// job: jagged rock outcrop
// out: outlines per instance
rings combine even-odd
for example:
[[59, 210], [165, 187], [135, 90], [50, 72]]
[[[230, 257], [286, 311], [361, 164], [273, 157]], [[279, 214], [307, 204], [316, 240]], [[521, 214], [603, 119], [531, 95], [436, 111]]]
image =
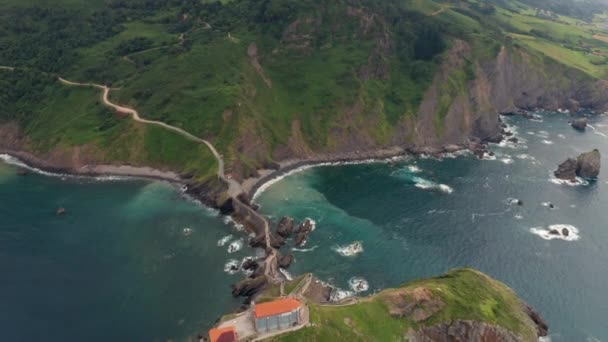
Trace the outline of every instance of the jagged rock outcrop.
[[568, 158], [568, 159], [559, 165], [557, 170], [554, 173], [555, 177], [566, 180], [575, 180], [576, 178], [577, 162], [576, 160], [572, 158]]
[[569, 158], [558, 166], [558, 169], [553, 173], [557, 178], [567, 180], [574, 181], [577, 176], [586, 179], [595, 179], [599, 174], [601, 166], [601, 155], [598, 149], [593, 149], [595, 150], [580, 154], [577, 159]]
[[259, 267], [259, 265], [257, 261], [253, 259], [248, 259], [241, 266], [243, 270], [254, 271], [258, 269]]
[[523, 340], [508, 330], [499, 326], [468, 320], [457, 320], [452, 322], [447, 322], [428, 327], [424, 327], [417, 330], [413, 330], [408, 331], [407, 336], [408, 341], [415, 342], [453, 342], [520, 342]]
[[290, 253], [289, 254], [282, 256], [279, 257], [278, 262], [279, 267], [285, 269], [289, 267], [293, 261], [293, 255], [294, 254]]
[[297, 232], [295, 238], [295, 245], [297, 246], [301, 246], [304, 242], [309, 234], [314, 228], [313, 221], [309, 219], [307, 219], [299, 225], [296, 231]]
[[594, 149], [594, 150], [584, 153], [578, 156], [577, 161], [577, 176], [588, 179], [595, 179], [599, 174], [601, 166], [601, 155], [598, 149]]
[[294, 222], [293, 218], [289, 217], [282, 217], [277, 226], [276, 230], [277, 234], [284, 238], [285, 238], [289, 237], [292, 233], [294, 228]]
[[267, 284], [266, 276], [262, 275], [254, 278], [247, 278], [240, 281], [236, 284], [232, 285], [232, 295], [235, 297], [251, 297], [260, 292]]
[[574, 99], [571, 98], [566, 101], [566, 107], [571, 113], [575, 113], [579, 111], [580, 107], [580, 102]]
[[572, 120], [571, 123], [570, 123], [573, 128], [578, 130], [581, 131], [585, 131], [586, 128], [588, 124], [588, 120], [585, 118], [579, 118]]

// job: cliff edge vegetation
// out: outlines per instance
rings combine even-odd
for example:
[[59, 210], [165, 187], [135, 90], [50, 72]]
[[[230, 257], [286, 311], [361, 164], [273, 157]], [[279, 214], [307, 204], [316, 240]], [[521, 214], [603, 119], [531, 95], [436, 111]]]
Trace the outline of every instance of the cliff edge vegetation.
[[294, 332], [290, 332], [268, 339], [272, 341], [452, 341], [538, 341], [538, 337], [547, 335], [547, 326], [543, 321], [529, 306], [522, 302], [510, 288], [480, 272], [470, 269], [457, 269], [438, 277], [413, 281], [398, 288], [384, 290], [377, 294], [341, 304], [316, 304], [309, 301], [310, 325]]
[[0, 65], [18, 69], [0, 69], [0, 128], [0, 149], [22, 149], [60, 167], [107, 163], [151, 166], [195, 178], [200, 184], [213, 180], [215, 161], [211, 153], [173, 133], [129, 122], [127, 118], [102, 107], [96, 89], [78, 89], [56, 82], [57, 75], [75, 82], [104, 84], [113, 88], [109, 95], [112, 102], [137, 110], [143, 118], [165, 122], [211, 142], [223, 156], [228, 174], [238, 181], [258, 175], [258, 169], [275, 168], [280, 161], [343, 153], [366, 152], [395, 147], [421, 149], [453, 145], [466, 146], [470, 140], [495, 140], [500, 134], [499, 113], [517, 108], [576, 109], [584, 106], [599, 111], [608, 110], [608, 37], [606, 7], [595, 0], [576, 7], [571, 1], [499, 0], [438, 1], [428, 0], [237, 0], [225, 1], [129, 0], [109, 1], [59, 0], [50, 4], [40, 0], [10, 1], [0, 3]]

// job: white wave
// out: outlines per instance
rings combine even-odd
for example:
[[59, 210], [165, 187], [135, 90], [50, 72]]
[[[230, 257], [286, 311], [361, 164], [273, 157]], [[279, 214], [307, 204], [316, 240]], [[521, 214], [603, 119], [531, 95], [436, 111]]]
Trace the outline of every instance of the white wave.
[[354, 277], [349, 280], [349, 285], [352, 291], [356, 293], [363, 292], [367, 291], [369, 288], [369, 283], [364, 278], [360, 277]]
[[221, 238], [221, 239], [217, 241], [217, 246], [223, 246], [230, 241], [233, 237], [233, 235], [231, 234], [226, 236], [225, 236]]
[[110, 175], [90, 176], [70, 174], [49, 172], [29, 165], [23, 162], [19, 159], [10, 155], [6, 154], [0, 154], [0, 160], [5, 163], [11, 165], [26, 169], [32, 172], [46, 176], [53, 177], [63, 178], [82, 179], [90, 179], [98, 181], [108, 181], [131, 180], [135, 177]]
[[562, 134], [558, 134], [557, 137], [561, 139], [566, 139], [566, 136]]
[[541, 205], [548, 208], [553, 210], [558, 208], [550, 202], [542, 202]]
[[554, 144], [553, 141], [545, 139], [541, 140], [542, 143], [547, 145], [551, 145]]
[[607, 136], [606, 134], [598, 130], [593, 126], [589, 124], [587, 126], [591, 128], [594, 132], [594, 133], [603, 137], [606, 138]]
[[521, 201], [522, 200], [515, 198], [510, 197], [506, 199], [505, 202], [510, 205], [516, 205], [521, 203]]
[[318, 249], [318, 245], [316, 245], [310, 248], [292, 248], [292, 251], [303, 252], [309, 252], [314, 251], [317, 247]]
[[414, 165], [409, 165], [407, 168], [410, 172], [415, 173], [420, 173], [422, 171], [418, 166]]
[[542, 116], [536, 114], [532, 114], [530, 118], [529, 117], [529, 121], [539, 122], [543, 122], [543, 120]]
[[454, 189], [449, 186], [445, 184], [438, 184], [423, 178], [419, 177], [413, 177], [412, 179], [414, 182], [416, 187], [427, 190], [439, 190], [445, 193], [449, 194], [453, 193]]
[[241, 263], [238, 260], [234, 259], [230, 259], [224, 266], [224, 272], [228, 273], [229, 274], [235, 274], [239, 271]]
[[385, 162], [389, 160], [400, 160], [406, 158], [405, 156], [395, 156], [397, 157], [375, 159], [373, 158], [362, 160], [347, 161], [331, 162], [322, 162], [313, 164], [305, 165], [300, 166], [282, 174], [272, 178], [268, 180], [259, 186], [256, 190], [252, 197], [252, 202], [261, 194], [265, 191], [272, 185], [278, 182], [286, 177], [312, 168], [324, 166], [351, 165], [381, 163]]
[[536, 160], [536, 158], [535, 157], [528, 154], [522, 153], [524, 154], [520, 154], [516, 155], [516, 158], [523, 160]]
[[530, 135], [536, 135], [536, 133], [532, 131], [527, 131], [527, 134]]
[[334, 288], [331, 293], [330, 297], [330, 301], [333, 302], [337, 302], [350, 297], [354, 296], [354, 292], [350, 291], [343, 290], [336, 288]]
[[519, 214], [515, 214], [517, 215], [514, 215], [514, 218], [518, 220], [522, 220], [523, 219], [523, 215]]
[[539, 130], [538, 132], [537, 130], [537, 135], [542, 138], [546, 138], [545, 139], [549, 138], [549, 134], [548, 132], [543, 130]]
[[555, 184], [561, 185], [576, 186], [585, 186], [589, 185], [589, 182], [579, 177], [578, 177], [573, 181], [562, 179], [557, 178], [553, 176], [548, 180], [551, 182]]
[[292, 275], [286, 270], [282, 268], [279, 268], [279, 270], [288, 281], [290, 281], [294, 279]]
[[357, 241], [350, 244], [342, 246], [334, 247], [334, 251], [343, 256], [350, 257], [350, 256], [354, 256], [363, 252], [362, 242]]
[[316, 221], [310, 218], [306, 218], [305, 220], [309, 220], [311, 224], [311, 232], [315, 231], [316, 227]]
[[503, 163], [508, 165], [509, 164], [513, 164], [514, 160], [511, 158], [502, 158], [500, 161]]
[[243, 239], [239, 239], [230, 243], [227, 249], [228, 253], [233, 253], [238, 251], [242, 249], [243, 245]]
[[[530, 232], [546, 240], [561, 239], [567, 241], [575, 241], [580, 239], [579, 230], [575, 227], [571, 225], [563, 224], [554, 224], [556, 225], [551, 225], [547, 228], [541, 227], [536, 227], [530, 228]], [[562, 233], [564, 230], [567, 231], [567, 235]]]
[[186, 227], [188, 228], [183, 228], [182, 233], [184, 234], [182, 235], [188, 236], [192, 234], [193, 230], [194, 229], [190, 228]]
[[485, 151], [481, 159], [484, 160], [490, 161], [495, 160], [497, 160], [497, 158], [496, 154], [491, 154]]

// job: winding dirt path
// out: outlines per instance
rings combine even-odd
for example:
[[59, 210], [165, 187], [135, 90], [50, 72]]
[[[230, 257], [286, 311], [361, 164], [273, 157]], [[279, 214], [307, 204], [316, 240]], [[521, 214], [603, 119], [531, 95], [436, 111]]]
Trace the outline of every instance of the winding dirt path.
[[440, 9], [436, 10], [436, 11], [431, 13], [430, 16], [434, 16], [438, 15], [443, 12], [444, 12], [446, 8], [445, 7], [444, 5], [441, 5]]
[[116, 111], [121, 113], [130, 115], [134, 120], [141, 123], [159, 126], [179, 134], [192, 141], [205, 144], [215, 157], [218, 163], [218, 167], [217, 176], [229, 185], [228, 193], [230, 197], [236, 198], [242, 191], [240, 184], [234, 180], [226, 177], [225, 172], [224, 162], [222, 157], [213, 145], [208, 141], [198, 137], [178, 127], [159, 121], [146, 119], [141, 117], [137, 110], [111, 102], [109, 98], [109, 94], [112, 89], [107, 86], [93, 83], [83, 83], [70, 81], [59, 76], [56, 76], [61, 83], [72, 86], [84, 86], [97, 88], [102, 90], [102, 100], [104, 105], [111, 108]]
[[[174, 132], [192, 141], [205, 144], [214, 156], [218, 163], [217, 177], [229, 185], [228, 196], [234, 200], [244, 205], [238, 197], [243, 191], [241, 185], [233, 179], [226, 177], [223, 157], [209, 141], [198, 137], [178, 127], [170, 125], [164, 122], [142, 118], [137, 110], [114, 103], [109, 98], [109, 93], [113, 89], [103, 84], [77, 82], [68, 80], [58, 75], [55, 75], [59, 81], [63, 84], [71, 86], [80, 86], [96, 88], [102, 90], [102, 101], [104, 105], [120, 113], [127, 114], [131, 116], [133, 120], [144, 124], [155, 125]], [[280, 281], [279, 276], [277, 258], [277, 250], [271, 246], [270, 236], [271, 232], [268, 220], [251, 208], [252, 214], [260, 217], [264, 223], [265, 237], [267, 256], [265, 260], [265, 275], [274, 282]], [[0, 66], [0, 69], [14, 70], [14, 67]]]

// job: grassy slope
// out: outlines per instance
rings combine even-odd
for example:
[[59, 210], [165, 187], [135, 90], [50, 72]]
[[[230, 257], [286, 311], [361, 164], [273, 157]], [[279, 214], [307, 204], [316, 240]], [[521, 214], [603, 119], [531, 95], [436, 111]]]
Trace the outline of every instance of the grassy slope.
[[[202, 180], [212, 179], [215, 173], [216, 161], [205, 146], [188, 140], [179, 135], [161, 128], [134, 123], [130, 118], [118, 116], [102, 105], [99, 89], [65, 86], [51, 78], [40, 76], [31, 72], [28, 77], [43, 77], [38, 81], [47, 83], [33, 96], [14, 103], [8, 108], [2, 108], [10, 112], [2, 115], [13, 115], [20, 124], [28, 138], [28, 149], [33, 152], [42, 153], [87, 145], [96, 151], [95, 160], [106, 163], [126, 163], [149, 166], [183, 172], [190, 172]], [[22, 73], [2, 70], [0, 74], [0, 84], [5, 85], [14, 84], [18, 78], [26, 77]]]
[[605, 65], [608, 61], [608, 43], [604, 42], [593, 37], [594, 34], [606, 34], [604, 30], [596, 23], [588, 23], [572, 18], [561, 16], [553, 20], [539, 18], [534, 15], [535, 11], [527, 6], [513, 1], [515, 7], [519, 9], [518, 13], [499, 8], [494, 16], [503, 26], [506, 31], [516, 42], [522, 46], [542, 54], [563, 64], [583, 71], [594, 78], [603, 78], [608, 76], [608, 69]]
[[[237, 150], [237, 141], [243, 132], [254, 132], [271, 150], [279, 144], [286, 144], [293, 120], [299, 120], [306, 143], [317, 150], [337, 144], [330, 132], [346, 124], [337, 120], [359, 102], [364, 109], [354, 113], [349, 122], [360, 124], [346, 128], [363, 130], [378, 143], [387, 143], [395, 124], [415, 113], [440, 59], [416, 60], [400, 56], [413, 48], [406, 44], [415, 40], [418, 33], [412, 30], [399, 37], [403, 23], [393, 18], [388, 23], [392, 38], [392, 53], [386, 56], [390, 71], [388, 77], [362, 80], [358, 71], [368, 60], [377, 43], [381, 26], [376, 21], [367, 35], [362, 34], [360, 18], [345, 16], [346, 6], [340, 2], [325, 2], [287, 12], [293, 17], [282, 24], [273, 19], [263, 24], [253, 23], [252, 14], [241, 14], [247, 11], [234, 6], [209, 16], [192, 17], [192, 26], [185, 31], [186, 41], [184, 45], [178, 43], [179, 7], [173, 6], [151, 11], [114, 10], [116, 23], [110, 36], [97, 41], [88, 40], [75, 49], [76, 59], [59, 72], [77, 81], [93, 81], [115, 85], [121, 89], [110, 94], [113, 100], [136, 108], [146, 117], [162, 120], [213, 141], [229, 161], [240, 160], [251, 167], [260, 166], [259, 155], [257, 161]], [[515, 1], [509, 2], [519, 13], [499, 8], [492, 16], [482, 16], [472, 10], [461, 10], [454, 4], [423, 0], [398, 2], [408, 16], [412, 13], [424, 13], [423, 22], [432, 22], [443, 30], [443, 38], [464, 38], [473, 44], [475, 58], [488, 59], [495, 56], [496, 47], [504, 43], [505, 33], [521, 46], [597, 77], [605, 77], [608, 44], [593, 38], [593, 34], [608, 34], [600, 29], [598, 22], [586, 23], [565, 16], [552, 21], [535, 17], [533, 9]], [[91, 131], [92, 120], [89, 116], [76, 119], [67, 130], [62, 130], [62, 143], [76, 145], [85, 140], [103, 141], [106, 132]], [[282, 33], [295, 18], [323, 18], [322, 24], [303, 25], [296, 34], [311, 37], [308, 49], [288, 49], [282, 41]], [[467, 70], [455, 71], [453, 81], [443, 89], [435, 125], [440, 132], [444, 114], [454, 97], [462, 90]], [[174, 156], [142, 158], [159, 163], [166, 160], [183, 170], [213, 163], [208, 154], [200, 153], [192, 161]], [[136, 38], [146, 38], [156, 49], [133, 55], [127, 60], [117, 52], [117, 47]], [[260, 60], [265, 73], [273, 82], [272, 88], [267, 87], [253, 68], [247, 55], [247, 47], [254, 41], [258, 43]], [[85, 15], [106, 7], [102, 1], [84, 4], [81, 0], [62, 0], [63, 8]], [[167, 151], [178, 151], [182, 144], [178, 139], [156, 139], [148, 146]], [[11, 1], [0, 4], [6, 16], [12, 9], [43, 5], [41, 0]], [[47, 141], [57, 140], [59, 126], [47, 131], [55, 134], [46, 136], [44, 131], [38, 131], [36, 139]], [[42, 111], [41, 115], [61, 117], [61, 102]], [[4, 38], [12, 39], [21, 35], [8, 32], [4, 37], [0, 34], [0, 47]], [[137, 158], [125, 152], [115, 153], [123, 158]], [[230, 6], [240, 1], [222, 1]], [[28, 32], [35, 32], [37, 26], [33, 24]], [[69, 95], [72, 100], [85, 94]], [[94, 112], [89, 102], [83, 106]], [[213, 25], [210, 29], [204, 25], [208, 21]], [[405, 22], [416, 22], [407, 16]], [[110, 146], [100, 141], [98, 146]]]
[[[478, 321], [501, 326], [522, 337], [526, 341], [535, 341], [536, 331], [522, 309], [518, 298], [508, 287], [476, 271], [468, 269], [461, 269], [452, 271], [440, 277], [418, 280], [404, 285], [397, 289], [388, 289], [356, 304], [348, 306], [331, 306], [310, 304], [311, 322], [315, 325], [270, 339], [274, 341], [401, 341], [409, 328], [415, 329], [457, 319]], [[415, 323], [407, 318], [397, 318], [390, 315], [385, 302], [387, 295], [406, 292], [419, 287], [429, 289], [436, 297], [441, 299], [446, 305], [443, 309], [421, 323]]]

